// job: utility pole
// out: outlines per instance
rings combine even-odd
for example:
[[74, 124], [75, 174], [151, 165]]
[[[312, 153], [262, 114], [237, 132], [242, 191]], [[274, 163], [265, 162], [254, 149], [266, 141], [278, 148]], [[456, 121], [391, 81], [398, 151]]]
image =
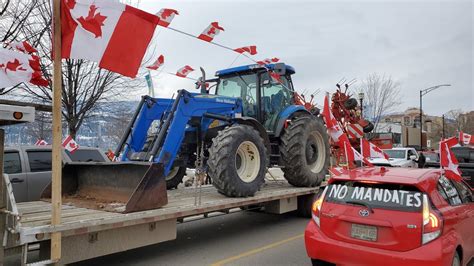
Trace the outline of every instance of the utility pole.
[[422, 100], [423, 96], [434, 90], [439, 89], [437, 88], [448, 86], [452, 86], [449, 84], [443, 84], [434, 86], [424, 89], [420, 90], [420, 95], [419, 93], [420, 101], [420, 112], [419, 116], [420, 128], [420, 150], [423, 150], [423, 137], [422, 133], [423, 123], [423, 117]]

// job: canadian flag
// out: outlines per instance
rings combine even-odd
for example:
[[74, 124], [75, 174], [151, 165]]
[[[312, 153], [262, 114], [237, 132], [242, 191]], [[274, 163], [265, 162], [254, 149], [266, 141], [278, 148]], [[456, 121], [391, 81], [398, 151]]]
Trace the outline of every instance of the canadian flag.
[[35, 48], [30, 45], [27, 41], [22, 41], [24, 42], [12, 42], [7, 45], [12, 48], [22, 52], [25, 53], [31, 54], [32, 53], [36, 53], [37, 51]]
[[280, 60], [281, 59], [275, 57], [273, 58], [268, 58], [258, 61], [257, 60], [257, 64], [262, 65], [270, 64], [279, 62]]
[[160, 55], [155, 62], [152, 65], [145, 67], [152, 70], [156, 70], [164, 64], [164, 56], [162, 55]]
[[184, 78], [188, 76], [187, 75], [193, 71], [195, 70], [191, 67], [192, 66], [186, 65], [185, 66], [181, 68], [177, 71], [176, 76]]
[[278, 83], [282, 83], [281, 76], [273, 71], [269, 71], [269, 74], [273, 81]]
[[48, 145], [48, 144], [45, 140], [41, 139], [38, 139], [35, 143], [35, 144], [33, 145], [40, 146]]
[[443, 169], [444, 167], [446, 177], [458, 181], [462, 181], [461, 172], [458, 168], [459, 167], [458, 162], [456, 158], [450, 148], [458, 143], [458, 142], [457, 138], [453, 137], [451, 138], [440, 142], [440, 165]]
[[344, 149], [346, 157], [347, 163], [352, 166], [354, 161], [358, 160], [363, 162], [364, 163], [369, 166], [374, 166], [356, 150], [353, 148], [349, 141], [343, 141]]
[[246, 52], [247, 53], [251, 55], [256, 55], [257, 53], [257, 47], [253, 45], [251, 46], [247, 46], [234, 49], [235, 52], [242, 54]]
[[328, 95], [326, 95], [324, 101], [323, 111], [322, 113], [327, 129], [329, 135], [334, 142], [338, 142], [341, 147], [343, 146], [343, 142], [347, 142], [350, 143], [348, 138], [347, 136], [342, 129], [342, 128], [339, 123], [335, 118], [332, 113], [330, 108], [329, 99]]
[[474, 139], [471, 134], [463, 133], [461, 130], [459, 133], [459, 142], [465, 145], [474, 145]]
[[158, 17], [135, 8], [115, 1], [107, 0], [62, 0], [61, 11], [62, 37], [62, 58], [85, 59], [100, 63], [99, 67], [130, 77], [135, 77], [137, 73], [147, 48], [153, 36], [156, 26], [159, 21]]
[[361, 138], [361, 152], [363, 157], [366, 158], [383, 158], [388, 160], [389, 158], [389, 156], [385, 153], [378, 147], [374, 144], [365, 139]]
[[214, 37], [220, 33], [220, 31], [224, 31], [224, 28], [221, 27], [218, 23], [219, 22], [213, 22], [197, 37], [200, 39], [205, 41], [210, 42], [214, 39]]
[[63, 147], [72, 154], [73, 153], [79, 148], [79, 146], [69, 134], [63, 141], [62, 144]]
[[6, 49], [0, 47], [0, 88], [8, 87], [16, 85], [23, 82], [29, 82], [32, 84], [40, 86], [48, 86], [49, 82], [43, 77], [38, 56], [19, 52]]
[[168, 27], [170, 23], [171, 23], [175, 16], [175, 15], [179, 15], [178, 11], [177, 10], [164, 8], [165, 9], [161, 9], [158, 13], [155, 14], [159, 17], [160, 21], [159, 19], [158, 25], [165, 27]]

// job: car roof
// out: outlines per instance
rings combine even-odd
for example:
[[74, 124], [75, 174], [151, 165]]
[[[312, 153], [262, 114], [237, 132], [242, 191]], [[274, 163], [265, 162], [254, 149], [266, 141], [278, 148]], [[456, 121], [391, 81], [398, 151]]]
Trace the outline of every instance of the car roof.
[[389, 167], [360, 167], [362, 168], [350, 169], [352, 170], [339, 169], [340, 171], [331, 170], [333, 174], [328, 183], [333, 183], [339, 181], [362, 181], [382, 183], [391, 183], [409, 185], [413, 185], [419, 187], [423, 187], [430, 186], [437, 183], [438, 179], [442, 172], [442, 169], [425, 169], [411, 168]]
[[[236, 73], [243, 72], [256, 69], [262, 69], [266, 68], [270, 70], [274, 70], [275, 64], [266, 64], [265, 67], [262, 66], [258, 64], [249, 64], [251, 65], [247, 65], [230, 68], [219, 70], [214, 74], [217, 76], [221, 76], [228, 75]], [[284, 65], [286, 66], [286, 70], [289, 74], [293, 74], [295, 73], [295, 69], [293, 67], [289, 65]]]

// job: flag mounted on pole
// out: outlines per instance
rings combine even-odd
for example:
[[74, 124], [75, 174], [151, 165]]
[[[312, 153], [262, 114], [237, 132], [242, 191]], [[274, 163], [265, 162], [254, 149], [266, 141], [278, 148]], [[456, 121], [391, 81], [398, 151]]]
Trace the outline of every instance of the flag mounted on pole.
[[62, 0], [61, 11], [62, 41], [62, 58], [81, 59], [85, 59], [99, 63], [99, 67], [130, 77], [135, 78], [147, 48], [153, 36], [156, 27], [160, 20], [157, 16], [118, 2], [107, 0]]
[[46, 140], [41, 139], [38, 139], [35, 143], [34, 145], [37, 146], [44, 146], [49, 144], [45, 141]]
[[145, 67], [152, 70], [156, 70], [164, 64], [164, 56], [162, 55], [160, 55], [155, 62], [152, 65]]
[[220, 33], [220, 31], [224, 31], [224, 28], [219, 25], [218, 22], [213, 22], [197, 37], [200, 39], [205, 41], [210, 42], [214, 39], [214, 37]]
[[440, 167], [444, 169], [446, 177], [458, 181], [462, 180], [461, 171], [457, 168], [459, 168], [458, 162], [454, 154], [450, 148], [458, 143], [456, 136], [451, 138], [440, 142], [439, 148], [440, 156]]
[[363, 157], [366, 158], [382, 158], [388, 160], [389, 158], [390, 157], [379, 148], [379, 147], [365, 139], [361, 138], [361, 152]]
[[79, 146], [75, 141], [69, 134], [63, 141], [62, 144], [63, 147], [72, 154], [73, 153], [79, 148]]
[[38, 52], [37, 51], [37, 50], [26, 41], [22, 41], [24, 42], [12, 42], [8, 44], [8, 46], [21, 52], [29, 54]]

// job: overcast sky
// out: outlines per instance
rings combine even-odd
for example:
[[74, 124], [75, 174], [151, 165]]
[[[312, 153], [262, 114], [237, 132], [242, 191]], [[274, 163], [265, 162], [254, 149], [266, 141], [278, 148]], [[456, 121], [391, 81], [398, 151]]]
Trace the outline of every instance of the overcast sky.
[[[297, 69], [293, 79], [297, 91], [313, 91], [319, 88], [323, 91], [317, 97], [317, 103], [321, 104], [324, 91], [334, 92], [336, 83], [342, 78], [362, 80], [369, 74], [374, 72], [389, 75], [401, 83], [402, 103], [397, 111], [402, 111], [409, 107], [419, 107], [419, 89], [446, 83], [453, 85], [432, 92], [424, 97], [424, 109], [428, 114], [440, 115], [452, 109], [474, 110], [473, 61], [473, 20], [474, 6], [472, 1], [265, 1], [172, 1], [140, 0], [139, 8], [153, 14], [162, 8], [174, 8], [180, 12], [170, 26], [197, 35], [213, 21], [218, 21], [226, 30], [215, 38], [216, 42], [235, 48], [250, 45], [257, 45], [258, 53], [254, 59], [277, 57]], [[159, 27], [155, 33], [155, 39], [151, 46], [159, 53], [165, 55], [165, 66], [162, 73], [154, 72], [155, 91], [161, 96], [170, 97], [174, 91], [183, 88], [193, 90], [193, 82], [163, 73], [173, 72], [187, 64], [197, 68], [202, 65], [209, 75], [220, 69], [229, 67], [235, 59], [233, 66], [253, 63], [244, 57], [235, 58], [237, 54], [190, 37]], [[190, 73], [190, 77], [199, 77], [199, 72]]]

